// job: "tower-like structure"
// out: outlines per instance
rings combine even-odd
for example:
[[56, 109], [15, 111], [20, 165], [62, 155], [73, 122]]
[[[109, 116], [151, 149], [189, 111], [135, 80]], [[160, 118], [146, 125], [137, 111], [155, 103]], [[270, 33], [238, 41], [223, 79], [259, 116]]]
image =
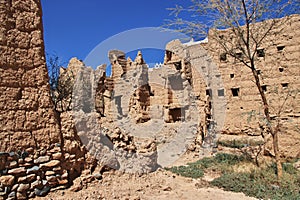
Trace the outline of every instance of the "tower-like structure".
[[50, 97], [48, 78], [45, 60], [43, 36], [42, 15], [41, 4], [39, 0], [1, 0], [0, 3], [0, 90], [0, 151], [14, 151], [20, 149], [25, 149], [31, 147], [38, 149], [43, 148], [48, 148], [51, 144], [60, 143], [59, 129]]

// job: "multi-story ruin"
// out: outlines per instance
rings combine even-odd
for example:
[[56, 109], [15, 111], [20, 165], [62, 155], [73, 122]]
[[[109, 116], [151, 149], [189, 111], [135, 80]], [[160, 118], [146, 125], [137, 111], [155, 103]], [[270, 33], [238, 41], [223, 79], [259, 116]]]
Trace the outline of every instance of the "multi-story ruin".
[[[130, 118], [137, 123], [145, 123], [158, 116], [163, 119], [163, 123], [168, 124], [178, 121], [183, 122], [190, 118], [190, 105], [197, 105], [196, 113], [199, 117], [198, 126], [198, 131], [203, 137], [212, 131], [216, 133], [227, 135], [248, 136], [243, 145], [249, 145], [251, 137], [260, 140], [265, 131], [263, 109], [259, 93], [250, 70], [237, 60], [223, 53], [216, 40], [212, 36], [212, 29], [209, 36], [205, 41], [197, 42], [182, 43], [178, 40], [170, 42], [166, 47], [166, 51], [164, 65], [158, 68], [148, 69], [145, 65], [140, 52], [134, 62], [130, 58], [126, 60], [124, 52], [112, 51], [110, 55], [112, 66], [112, 75], [110, 79], [110, 88], [114, 88], [112, 95], [103, 104], [110, 108], [112, 104], [117, 106], [109, 116], [119, 116], [115, 119]], [[256, 64], [263, 88], [269, 102], [272, 120], [280, 123], [280, 144], [283, 155], [289, 157], [299, 156], [299, 150], [285, 148], [285, 146], [296, 146], [299, 142], [299, 117], [300, 113], [298, 103], [300, 99], [299, 92], [299, 35], [297, 30], [300, 24], [298, 15], [291, 16], [287, 24], [282, 24], [274, 30], [265, 38], [262, 46], [257, 53]], [[224, 37], [229, 37], [229, 30], [218, 31]]]
[[[278, 124], [279, 132], [279, 140], [282, 156], [287, 157], [295, 157], [300, 155], [299, 149], [290, 147], [298, 147], [300, 140], [299, 134], [300, 112], [299, 104], [300, 100], [299, 86], [300, 86], [299, 78], [300, 74], [299, 65], [299, 52], [300, 44], [299, 39], [300, 15], [293, 15], [280, 19], [276, 19], [278, 25], [265, 37], [261, 46], [257, 49], [255, 62], [263, 90], [267, 98], [271, 115], [272, 123]], [[266, 128], [264, 118], [262, 101], [251, 70], [238, 60], [237, 57], [233, 58], [223, 52], [219, 42], [213, 35], [214, 30], [211, 30], [208, 37], [208, 42], [202, 45], [210, 54], [218, 67], [219, 74], [212, 74], [212, 76], [221, 76], [224, 85], [212, 90], [212, 94], [215, 100], [226, 98], [226, 115], [222, 131], [223, 133], [253, 136], [265, 134]], [[229, 40], [231, 31], [226, 30], [218, 31], [218, 40]], [[260, 32], [264, 23], [258, 23], [254, 25], [253, 31]], [[235, 52], [237, 56], [242, 55], [241, 52]]]

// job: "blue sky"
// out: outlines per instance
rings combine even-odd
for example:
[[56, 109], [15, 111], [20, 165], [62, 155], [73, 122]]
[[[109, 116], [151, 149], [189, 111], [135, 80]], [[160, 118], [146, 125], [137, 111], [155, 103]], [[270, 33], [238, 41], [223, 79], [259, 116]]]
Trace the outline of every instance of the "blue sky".
[[[102, 0], [42, 0], [43, 12], [44, 33], [46, 52], [50, 54], [55, 54], [60, 57], [62, 61], [67, 62], [70, 58], [75, 57], [84, 60], [89, 53], [100, 43], [113, 36], [121, 32], [136, 28], [147, 27], [158, 27], [162, 25], [165, 19], [170, 18], [169, 12], [166, 8], [172, 7], [176, 4], [182, 4], [185, 2], [181, 0], [122, 0], [100, 1]], [[158, 60], [162, 59], [158, 55], [159, 51], [154, 51], [153, 55], [157, 55]]]
[[[45, 44], [46, 48], [46, 53], [50, 54], [54, 54], [60, 57], [63, 62], [68, 62], [73, 57], [77, 57], [83, 61], [92, 52], [97, 53], [93, 55], [97, 60], [98, 64], [104, 63], [109, 64], [104, 58], [107, 58], [107, 51], [100, 54], [93, 50], [96, 46], [105, 42], [111, 37], [128, 30], [145, 27], [159, 27], [163, 24], [165, 19], [174, 17], [169, 15], [170, 12], [165, 8], [175, 7], [176, 3], [185, 7], [190, 4], [190, 0], [100, 0], [42, 0]], [[150, 63], [162, 61], [163, 56], [163, 52], [157, 51], [148, 51], [144, 56], [147, 63]], [[129, 43], [133, 44], [135, 42], [139, 43], [138, 36], [142, 36], [137, 34], [137, 41], [127, 40], [123, 33], [124, 42], [122, 47], [105, 45], [111, 48], [117, 48], [121, 50]], [[146, 38], [148, 45], [155, 42], [158, 36], [151, 38], [151, 32], [146, 33], [150, 36], [139, 38], [140, 39]], [[134, 51], [130, 56], [134, 59]], [[114, 38], [118, 42], [120, 38]], [[167, 43], [164, 39], [161, 43]], [[110, 39], [108, 43], [111, 43]]]

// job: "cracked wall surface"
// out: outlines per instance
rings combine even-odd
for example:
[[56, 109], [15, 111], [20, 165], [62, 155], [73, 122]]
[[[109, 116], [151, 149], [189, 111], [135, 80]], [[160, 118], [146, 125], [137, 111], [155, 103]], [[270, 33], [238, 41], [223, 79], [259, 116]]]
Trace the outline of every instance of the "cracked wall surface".
[[36, 148], [48, 147], [52, 144], [60, 143], [59, 129], [50, 97], [48, 77], [45, 61], [42, 20], [42, 14], [40, 1], [28, 0], [1, 0], [0, 5], [0, 68], [0, 147], [0, 151], [12, 151], [21, 148], [35, 147]]
[[54, 110], [54, 105], [51, 99], [48, 74], [45, 59], [43, 35], [42, 12], [40, 0], [0, 0], [0, 36], [0, 199], [25, 199], [32, 198], [36, 196], [44, 196], [49, 192], [51, 188], [65, 188], [71, 185], [75, 177], [79, 176], [87, 163], [85, 156], [86, 151], [84, 150], [73, 126], [72, 117], [65, 113], [60, 114]]

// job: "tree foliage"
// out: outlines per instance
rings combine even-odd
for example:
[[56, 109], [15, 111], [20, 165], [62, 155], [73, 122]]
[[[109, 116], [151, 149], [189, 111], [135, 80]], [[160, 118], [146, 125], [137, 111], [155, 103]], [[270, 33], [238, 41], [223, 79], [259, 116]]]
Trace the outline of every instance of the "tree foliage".
[[[184, 7], [180, 5], [177, 5], [173, 8], [167, 8], [170, 10], [170, 14], [175, 18], [167, 21], [166, 25], [177, 30], [185, 33], [196, 39], [202, 39], [206, 37], [209, 29], [223, 29], [232, 28], [237, 29], [245, 25], [253, 23], [262, 22], [268, 19], [272, 19], [279, 18], [293, 14], [299, 14], [300, 10], [300, 1], [298, 0], [290, 1], [292, 0], [191, 0], [190, 6]], [[266, 30], [269, 28], [261, 27]]]

